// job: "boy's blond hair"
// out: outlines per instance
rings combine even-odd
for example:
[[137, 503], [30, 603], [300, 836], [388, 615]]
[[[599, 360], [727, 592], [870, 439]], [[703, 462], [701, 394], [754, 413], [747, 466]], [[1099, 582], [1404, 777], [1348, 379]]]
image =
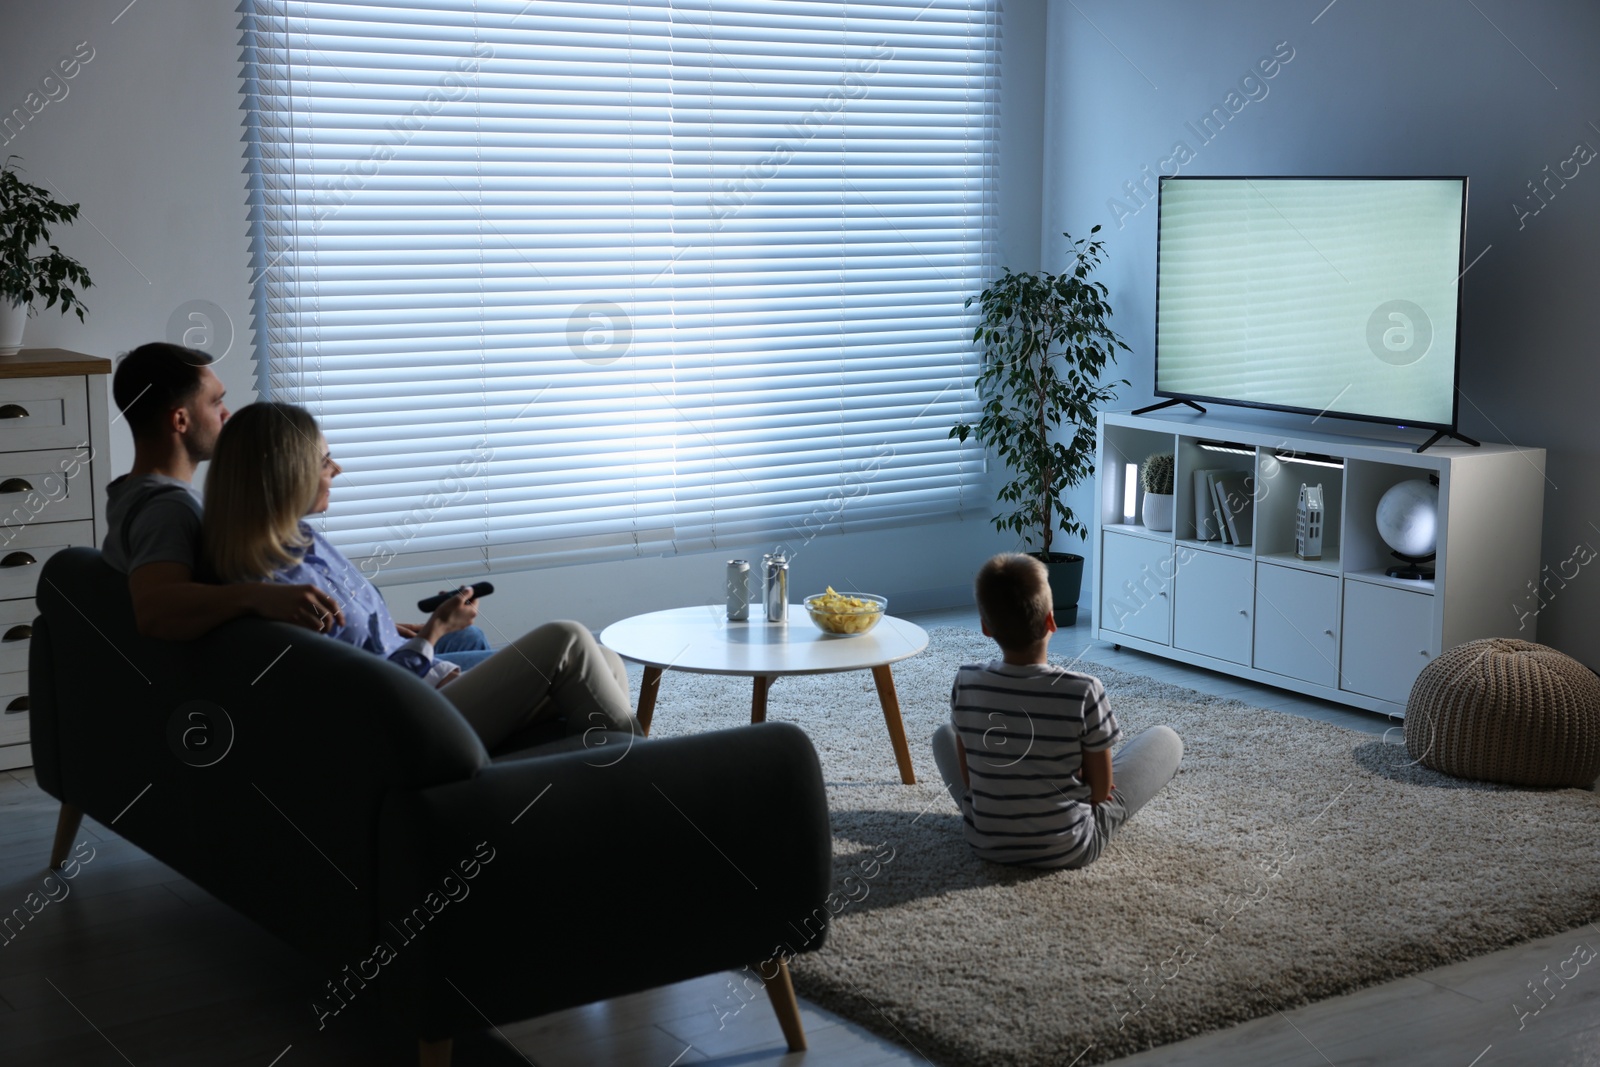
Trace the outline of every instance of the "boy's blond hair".
[[991, 635], [1003, 650], [1028, 648], [1046, 637], [1053, 610], [1053, 605], [1046, 566], [1035, 557], [1017, 553], [1008, 553], [994, 556], [980, 568], [975, 580], [975, 593], [980, 615]]

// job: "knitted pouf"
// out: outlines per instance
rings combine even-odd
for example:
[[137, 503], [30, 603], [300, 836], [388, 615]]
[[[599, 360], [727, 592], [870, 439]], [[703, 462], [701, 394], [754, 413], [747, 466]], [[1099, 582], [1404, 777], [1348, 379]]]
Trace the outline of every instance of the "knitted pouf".
[[1506, 637], [1470, 641], [1447, 651], [1423, 668], [1410, 692], [1404, 724], [1404, 738], [1411, 757], [1423, 765], [1457, 777], [1526, 786], [1553, 787], [1590, 787], [1600, 775], [1600, 678], [1576, 660], [1545, 646]]

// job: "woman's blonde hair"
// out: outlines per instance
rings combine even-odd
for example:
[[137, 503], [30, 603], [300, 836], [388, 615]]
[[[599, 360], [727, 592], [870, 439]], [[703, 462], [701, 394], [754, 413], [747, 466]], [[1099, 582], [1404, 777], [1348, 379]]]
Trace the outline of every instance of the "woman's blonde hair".
[[299, 530], [299, 523], [317, 499], [321, 467], [320, 430], [312, 414], [297, 405], [259, 401], [241, 408], [228, 419], [219, 434], [206, 478], [202, 530], [202, 556], [210, 576], [223, 582], [259, 581], [298, 561], [308, 543]]

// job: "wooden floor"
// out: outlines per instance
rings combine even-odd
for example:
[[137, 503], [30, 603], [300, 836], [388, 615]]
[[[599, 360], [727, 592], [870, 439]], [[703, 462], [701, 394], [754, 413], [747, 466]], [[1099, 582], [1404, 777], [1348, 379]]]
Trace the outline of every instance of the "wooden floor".
[[[319, 1032], [308, 1000], [322, 979], [282, 946], [171, 870], [87, 819], [80, 834], [96, 851], [60, 901], [49, 903], [8, 941], [0, 935], [0, 1065], [290, 1067], [414, 1063], [414, 1049], [370, 1006], [356, 1002]], [[1580, 942], [1600, 951], [1600, 930], [1592, 926], [1337, 999], [1277, 1014], [1120, 1061], [1125, 1067], [1414, 1064], [1483, 1067], [1507, 1064], [1600, 1065], [1600, 958], [1566, 982], [1551, 979]], [[458, 1046], [457, 1064], [610, 1065], [649, 1067], [711, 1062], [728, 1066], [811, 1063], [852, 1067], [923, 1062], [921, 1057], [817, 1008], [803, 1004], [811, 1051], [788, 1055], [764, 995], [742, 1007], [728, 975], [709, 977], [504, 1027], [503, 1041], [491, 1035]], [[57, 806], [25, 771], [0, 772], [0, 917], [43, 890]], [[1093, 642], [1082, 624], [1059, 632], [1053, 649], [1274, 709], [1382, 734], [1387, 720]], [[977, 625], [970, 610], [914, 616], [922, 625]], [[1548, 1002], [1537, 1015], [1517, 1016], [1534, 1005], [1530, 984], [1537, 980]]]

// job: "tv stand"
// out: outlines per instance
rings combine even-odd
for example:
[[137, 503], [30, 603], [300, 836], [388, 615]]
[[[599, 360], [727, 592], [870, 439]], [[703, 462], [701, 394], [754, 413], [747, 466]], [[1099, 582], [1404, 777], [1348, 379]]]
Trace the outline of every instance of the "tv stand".
[[1472, 447], [1481, 447], [1481, 442], [1466, 436], [1454, 430], [1449, 431], [1441, 430], [1436, 432], [1414, 450], [1418, 454], [1444, 438], [1448, 437], [1457, 439]]
[[1202, 414], [1206, 414], [1206, 409], [1193, 401], [1181, 399], [1168, 399], [1168, 400], [1134, 410], [1130, 414], [1141, 415], [1179, 405], [1187, 405]]
[[[1175, 411], [1155, 414], [1104, 413], [1100, 416], [1096, 521], [1090, 566], [1094, 635], [1097, 640], [1366, 710], [1402, 717], [1413, 682], [1428, 661], [1464, 641], [1491, 636], [1537, 640], [1541, 548], [1545, 450], [1496, 444], [1416, 454], [1413, 444], [1211, 415], [1201, 422]], [[1397, 483], [1438, 479], [1436, 556], [1429, 566], [1399, 577], [1389, 572], [1397, 561], [1375, 523], [1379, 501]], [[1253, 503], [1246, 545], [1199, 537], [1213, 524], [1196, 524], [1196, 472], [1208, 470], [1248, 475]], [[1137, 464], [1157, 452], [1176, 456], [1172, 529], [1151, 530], [1140, 519]], [[1295, 550], [1300, 485], [1323, 488], [1321, 558], [1301, 559]]]

